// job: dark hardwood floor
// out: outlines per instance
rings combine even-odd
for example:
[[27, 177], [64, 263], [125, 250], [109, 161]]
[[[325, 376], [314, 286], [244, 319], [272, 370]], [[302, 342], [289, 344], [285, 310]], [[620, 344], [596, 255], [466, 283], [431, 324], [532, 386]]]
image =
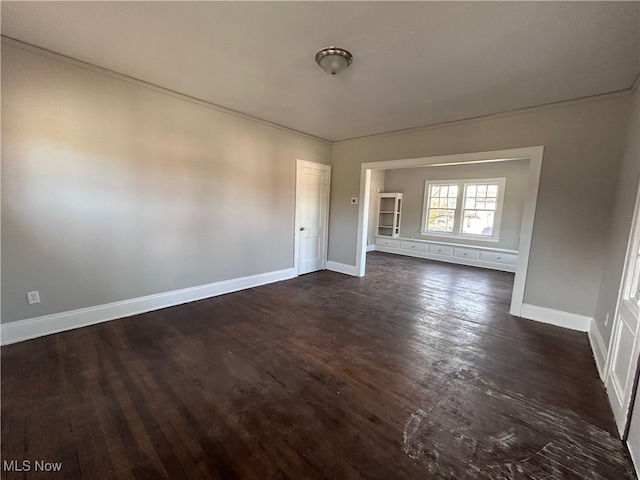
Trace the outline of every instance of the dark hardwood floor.
[[[618, 480], [635, 478], [628, 454], [617, 436], [603, 386], [598, 377], [586, 334], [511, 317], [508, 313], [513, 274], [377, 253], [368, 256], [367, 276], [360, 279], [326, 271], [266, 286], [12, 345], [2, 348], [2, 479], [340, 479], [595, 479]], [[60, 472], [36, 472], [36, 461], [62, 463]], [[29, 460], [30, 472], [6, 472], [12, 460]]]

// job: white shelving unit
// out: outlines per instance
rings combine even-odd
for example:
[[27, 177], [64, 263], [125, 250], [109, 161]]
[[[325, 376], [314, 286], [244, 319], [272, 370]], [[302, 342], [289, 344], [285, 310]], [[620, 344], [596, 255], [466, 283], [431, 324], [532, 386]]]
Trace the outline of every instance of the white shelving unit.
[[376, 232], [378, 236], [398, 238], [400, 233], [400, 228], [402, 201], [403, 193], [378, 193], [378, 210]]

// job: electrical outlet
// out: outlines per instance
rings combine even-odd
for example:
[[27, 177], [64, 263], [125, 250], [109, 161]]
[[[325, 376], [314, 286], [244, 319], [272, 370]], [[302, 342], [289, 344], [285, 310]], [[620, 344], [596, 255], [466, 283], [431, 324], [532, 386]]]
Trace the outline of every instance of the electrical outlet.
[[33, 304], [41, 302], [40, 301], [39, 292], [37, 291], [30, 291], [32, 292], [27, 292], [27, 299], [29, 304]]

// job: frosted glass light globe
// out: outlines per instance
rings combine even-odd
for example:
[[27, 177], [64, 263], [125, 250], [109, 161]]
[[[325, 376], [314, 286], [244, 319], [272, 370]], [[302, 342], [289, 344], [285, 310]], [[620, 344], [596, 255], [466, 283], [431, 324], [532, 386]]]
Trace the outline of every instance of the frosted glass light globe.
[[348, 67], [351, 63], [353, 58], [351, 53], [339, 47], [328, 47], [323, 49], [316, 54], [316, 61], [325, 72], [334, 75]]

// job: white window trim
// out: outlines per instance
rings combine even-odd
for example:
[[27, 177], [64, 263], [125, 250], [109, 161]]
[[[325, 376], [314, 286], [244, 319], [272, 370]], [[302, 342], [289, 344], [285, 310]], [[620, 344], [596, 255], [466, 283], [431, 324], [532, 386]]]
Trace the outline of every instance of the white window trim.
[[[506, 180], [506, 177], [490, 178], [454, 179], [425, 181], [422, 216], [422, 222], [420, 234], [424, 236], [455, 239], [461, 239], [496, 243], [500, 241], [500, 231], [502, 218]], [[487, 236], [462, 233], [462, 220], [466, 195], [466, 184], [493, 184], [497, 182], [499, 186], [494, 221], [494, 225], [491, 236]], [[452, 185], [454, 184], [458, 185], [458, 193], [455, 212], [453, 232], [435, 232], [427, 230], [427, 216], [429, 201], [429, 190], [431, 185]]]

